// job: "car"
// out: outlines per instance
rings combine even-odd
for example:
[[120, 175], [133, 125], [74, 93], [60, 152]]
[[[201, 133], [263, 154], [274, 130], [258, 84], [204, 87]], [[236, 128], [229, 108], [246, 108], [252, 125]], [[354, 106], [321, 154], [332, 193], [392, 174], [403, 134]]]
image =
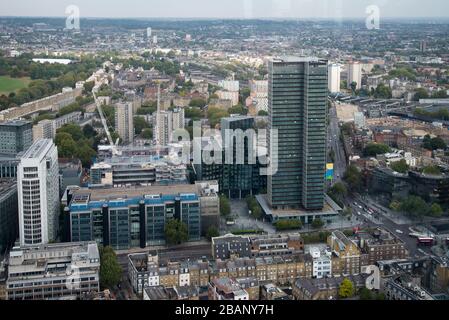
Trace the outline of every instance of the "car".
[[396, 233], [403, 234], [404, 232], [398, 229], [397, 228]]
[[357, 213], [360, 217], [361, 213], [361, 212], [357, 211]]

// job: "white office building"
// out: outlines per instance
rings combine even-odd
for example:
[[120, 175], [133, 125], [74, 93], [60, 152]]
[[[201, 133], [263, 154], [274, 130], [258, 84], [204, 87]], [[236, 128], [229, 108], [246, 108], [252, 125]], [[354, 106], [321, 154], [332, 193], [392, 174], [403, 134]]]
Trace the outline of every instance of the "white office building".
[[312, 247], [310, 250], [310, 255], [312, 256], [313, 262], [312, 269], [313, 267], [312, 277], [319, 279], [332, 276], [332, 262], [331, 253], [329, 250], [323, 249], [316, 247]]
[[356, 88], [357, 90], [361, 89], [362, 81], [362, 65], [358, 62], [350, 62], [348, 66], [348, 80], [347, 85], [348, 83], [348, 89], [351, 89], [351, 84], [355, 81], [357, 85]]
[[13, 248], [9, 255], [8, 278], [6, 284], [7, 300], [60, 300], [64, 299], [75, 300], [80, 298], [85, 294], [99, 292], [99, 279], [100, 259], [98, 247], [95, 242], [83, 242], [79, 243], [66, 243], [50, 244]]
[[328, 69], [328, 89], [330, 93], [336, 93], [340, 92], [341, 72], [341, 66], [338, 64], [329, 64]]
[[45, 244], [56, 239], [58, 227], [58, 219], [60, 210], [59, 197], [59, 178], [58, 151], [52, 140], [46, 139], [42, 139], [35, 142], [22, 157], [18, 169], [18, 183], [19, 217], [20, 241], [21, 246]]

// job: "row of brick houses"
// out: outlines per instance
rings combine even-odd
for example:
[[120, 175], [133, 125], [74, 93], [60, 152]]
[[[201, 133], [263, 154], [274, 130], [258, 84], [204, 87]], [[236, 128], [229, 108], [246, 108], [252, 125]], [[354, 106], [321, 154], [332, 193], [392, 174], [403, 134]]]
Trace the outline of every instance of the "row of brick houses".
[[[163, 287], [192, 286], [207, 287], [212, 280], [222, 278], [238, 279], [243, 278], [254, 278], [262, 284], [271, 283], [281, 285], [293, 285], [297, 279], [312, 279], [314, 259], [309, 252], [297, 252], [281, 255], [253, 256], [243, 249], [243, 257], [234, 254], [230, 259], [200, 260], [174, 261], [159, 259], [158, 254], [129, 254], [128, 268], [129, 278], [135, 292], [141, 294], [146, 287], [165, 286]], [[380, 229], [360, 234], [353, 240], [340, 231], [333, 232], [326, 241], [331, 253], [332, 273], [328, 276], [343, 277], [360, 275], [363, 267], [373, 263], [379, 259], [403, 259], [407, 254], [402, 242], [387, 231]], [[237, 236], [228, 237], [233, 244], [238, 240]]]

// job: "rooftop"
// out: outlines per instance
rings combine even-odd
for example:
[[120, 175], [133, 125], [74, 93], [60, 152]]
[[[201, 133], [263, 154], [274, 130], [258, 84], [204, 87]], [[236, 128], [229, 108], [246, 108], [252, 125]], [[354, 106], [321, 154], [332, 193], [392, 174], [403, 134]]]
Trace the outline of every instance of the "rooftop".
[[49, 148], [53, 145], [53, 141], [50, 139], [40, 139], [33, 143], [33, 144], [25, 153], [22, 158], [23, 159], [28, 159], [41, 158], [47, 153]]

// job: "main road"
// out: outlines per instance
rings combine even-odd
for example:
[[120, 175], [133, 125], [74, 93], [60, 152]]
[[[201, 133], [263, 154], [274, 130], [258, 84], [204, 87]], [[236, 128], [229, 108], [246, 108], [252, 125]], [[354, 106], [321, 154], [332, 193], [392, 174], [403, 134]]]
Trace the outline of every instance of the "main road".
[[341, 180], [346, 170], [347, 166], [347, 161], [343, 146], [341, 140], [341, 134], [339, 126], [339, 122], [336, 111], [336, 106], [335, 102], [331, 101], [332, 106], [329, 110], [329, 115], [328, 138], [328, 147], [329, 151], [333, 150], [335, 154], [334, 167], [334, 182], [337, 182]]

